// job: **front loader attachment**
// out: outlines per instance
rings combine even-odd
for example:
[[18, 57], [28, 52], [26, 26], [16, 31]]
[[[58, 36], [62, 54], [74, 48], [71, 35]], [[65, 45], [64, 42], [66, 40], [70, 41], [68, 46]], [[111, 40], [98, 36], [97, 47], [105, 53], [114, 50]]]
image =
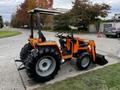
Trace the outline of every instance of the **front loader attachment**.
[[96, 63], [99, 65], [104, 65], [108, 63], [108, 61], [106, 60], [104, 55], [98, 54], [96, 52]]

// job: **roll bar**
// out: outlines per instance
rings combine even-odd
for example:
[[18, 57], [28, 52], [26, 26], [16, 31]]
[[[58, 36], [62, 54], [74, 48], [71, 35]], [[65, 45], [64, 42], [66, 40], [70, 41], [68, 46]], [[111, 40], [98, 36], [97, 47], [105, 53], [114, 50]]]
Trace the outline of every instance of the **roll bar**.
[[65, 13], [61, 11], [56, 9], [46, 9], [40, 8], [37, 8], [33, 9], [27, 12], [30, 13], [35, 14], [36, 13], [45, 14], [52, 15], [56, 15], [63, 14]]
[[30, 14], [30, 20], [31, 34], [31, 38], [33, 38], [34, 37], [33, 32], [33, 27], [34, 29], [33, 22], [33, 17], [35, 13], [37, 16], [37, 20], [39, 32], [39, 37], [40, 39], [41, 35], [43, 35], [41, 31], [42, 27], [40, 18], [40, 14], [51, 15], [57, 15], [64, 14], [64, 12], [59, 11], [55, 9], [44, 9], [40, 8], [37, 8], [33, 9], [27, 12]]

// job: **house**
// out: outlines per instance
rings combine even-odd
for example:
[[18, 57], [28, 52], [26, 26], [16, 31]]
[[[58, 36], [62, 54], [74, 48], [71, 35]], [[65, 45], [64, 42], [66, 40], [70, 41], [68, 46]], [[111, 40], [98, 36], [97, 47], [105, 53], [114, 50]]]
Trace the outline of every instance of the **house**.
[[102, 22], [100, 25], [100, 29], [103, 33], [107, 28], [115, 27], [116, 28], [120, 28], [120, 20], [114, 20], [116, 21], [112, 20], [107, 20], [109, 21]]
[[[99, 28], [100, 32], [104, 32], [106, 29], [111, 27], [120, 28], [120, 14], [115, 14], [113, 18], [108, 20], [102, 21], [99, 26]], [[91, 24], [90, 26], [89, 24], [89, 32], [98, 32], [96, 28], [96, 25], [95, 24]]]

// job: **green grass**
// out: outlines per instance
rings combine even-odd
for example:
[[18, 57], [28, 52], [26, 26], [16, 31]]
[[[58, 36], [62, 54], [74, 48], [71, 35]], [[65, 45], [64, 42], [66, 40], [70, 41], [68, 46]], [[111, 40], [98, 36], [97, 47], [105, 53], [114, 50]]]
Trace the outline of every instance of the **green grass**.
[[94, 71], [89, 72], [75, 77], [74, 78], [70, 78], [66, 80], [58, 82], [52, 85], [47, 85], [43, 87], [36, 89], [37, 90], [120, 90], [120, 64], [116, 64], [114, 65], [108, 66], [102, 69], [101, 69]]
[[16, 31], [0, 31], [0, 38], [2, 38], [14, 36], [21, 34], [20, 32]]

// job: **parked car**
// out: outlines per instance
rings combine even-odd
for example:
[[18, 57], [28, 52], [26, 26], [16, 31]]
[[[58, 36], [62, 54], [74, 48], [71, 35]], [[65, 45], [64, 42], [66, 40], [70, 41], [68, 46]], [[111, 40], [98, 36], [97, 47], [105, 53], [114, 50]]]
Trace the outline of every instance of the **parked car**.
[[106, 31], [104, 33], [106, 37], [115, 37], [120, 38], [120, 28], [110, 27], [112, 28], [108, 28], [104, 30]]

